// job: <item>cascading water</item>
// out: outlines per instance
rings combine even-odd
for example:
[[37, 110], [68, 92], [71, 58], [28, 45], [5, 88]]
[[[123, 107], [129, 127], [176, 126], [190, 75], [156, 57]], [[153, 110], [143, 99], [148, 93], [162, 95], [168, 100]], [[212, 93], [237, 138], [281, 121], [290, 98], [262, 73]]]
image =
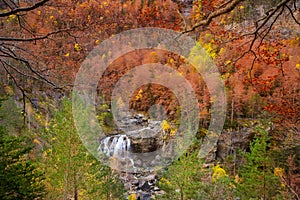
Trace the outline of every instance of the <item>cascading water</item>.
[[147, 171], [149, 170], [153, 170], [153, 166], [157, 166], [162, 163], [162, 159], [160, 155], [139, 157], [139, 153], [146, 153], [151, 152], [161, 147], [161, 141], [160, 139], [162, 134], [161, 121], [155, 120], [150, 120], [140, 114], [135, 115], [123, 118], [116, 132], [126, 132], [126, 134], [111, 135], [101, 139], [98, 149], [98, 151], [101, 155], [101, 159], [103, 158], [104, 162], [108, 162], [109, 166], [120, 173], [122, 182], [123, 182], [125, 187], [130, 193], [128, 194], [135, 193], [139, 199], [150, 199], [152, 194], [158, 194], [162, 191], [154, 184], [157, 180], [155, 173]]
[[102, 140], [97, 150], [103, 153], [108, 157], [111, 158], [113, 158], [119, 161], [129, 161], [132, 166], [133, 167], [134, 167], [134, 163], [132, 158], [130, 156], [130, 144], [131, 146], [130, 139], [125, 135], [116, 135], [112, 136], [109, 136]]

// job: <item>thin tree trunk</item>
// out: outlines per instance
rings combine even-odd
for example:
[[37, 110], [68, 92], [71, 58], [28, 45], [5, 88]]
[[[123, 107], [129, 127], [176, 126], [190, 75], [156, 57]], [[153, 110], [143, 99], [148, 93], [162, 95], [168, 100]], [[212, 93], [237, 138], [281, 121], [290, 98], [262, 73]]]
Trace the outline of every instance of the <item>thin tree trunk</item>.
[[266, 200], [266, 156], [264, 152], [263, 170], [263, 200]]
[[74, 173], [74, 200], [78, 200], [78, 194], [77, 181], [76, 170], [74, 165], [74, 171], [73, 169]]
[[234, 101], [232, 96], [231, 107], [231, 124], [233, 124], [234, 110]]

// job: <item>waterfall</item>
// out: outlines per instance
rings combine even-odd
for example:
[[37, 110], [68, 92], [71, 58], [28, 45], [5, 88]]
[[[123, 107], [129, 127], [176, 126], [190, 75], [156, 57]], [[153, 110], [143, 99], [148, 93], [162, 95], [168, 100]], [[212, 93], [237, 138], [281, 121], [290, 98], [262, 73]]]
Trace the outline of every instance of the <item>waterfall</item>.
[[134, 163], [132, 158], [130, 158], [130, 147], [131, 143], [129, 138], [125, 135], [115, 135], [113, 136], [109, 136], [102, 140], [97, 150], [103, 153], [108, 157], [115, 158], [120, 161], [122, 161], [129, 160], [133, 167], [134, 167]]

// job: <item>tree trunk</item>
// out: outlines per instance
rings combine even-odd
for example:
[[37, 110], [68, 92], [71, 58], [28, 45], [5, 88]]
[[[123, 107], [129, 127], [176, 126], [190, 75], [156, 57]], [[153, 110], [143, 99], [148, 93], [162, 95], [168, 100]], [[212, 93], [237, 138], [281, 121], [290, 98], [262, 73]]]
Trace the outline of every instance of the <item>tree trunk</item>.
[[78, 193], [77, 182], [76, 171], [75, 166], [73, 172], [74, 170], [74, 200], [78, 200]]
[[231, 107], [231, 124], [233, 124], [234, 110], [234, 101], [232, 96]]

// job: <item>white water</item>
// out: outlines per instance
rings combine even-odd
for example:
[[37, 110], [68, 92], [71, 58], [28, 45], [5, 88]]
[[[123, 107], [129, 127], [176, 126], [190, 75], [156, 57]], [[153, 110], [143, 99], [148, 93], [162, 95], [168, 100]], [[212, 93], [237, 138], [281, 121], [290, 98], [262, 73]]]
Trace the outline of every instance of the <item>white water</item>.
[[130, 139], [125, 135], [116, 135], [112, 136], [109, 136], [102, 140], [97, 150], [103, 153], [108, 157], [115, 158], [118, 160], [129, 160], [134, 168], [134, 163], [132, 158], [130, 158], [130, 144], [131, 146]]

